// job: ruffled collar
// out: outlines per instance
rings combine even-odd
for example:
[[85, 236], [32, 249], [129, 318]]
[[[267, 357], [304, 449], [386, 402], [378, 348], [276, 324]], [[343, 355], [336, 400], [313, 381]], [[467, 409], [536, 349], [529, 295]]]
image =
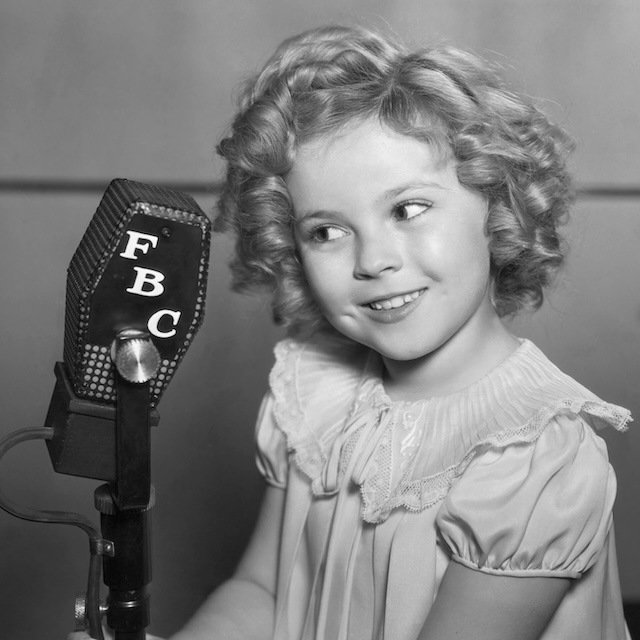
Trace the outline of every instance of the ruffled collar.
[[338, 337], [323, 336], [304, 343], [289, 339], [276, 345], [276, 362], [270, 377], [277, 423], [287, 437], [288, 447], [296, 464], [310, 479], [313, 492], [319, 496], [335, 493], [350, 480], [360, 486], [363, 503], [362, 517], [369, 522], [381, 522], [396, 507], [419, 511], [443, 499], [451, 485], [482, 447], [534, 441], [553, 417], [563, 411], [583, 415], [596, 429], [608, 425], [623, 431], [631, 418], [628, 410], [603, 401], [553, 365], [533, 343], [526, 340], [504, 361], [480, 380], [458, 392], [413, 402], [391, 400], [383, 387], [381, 359], [374, 352]]

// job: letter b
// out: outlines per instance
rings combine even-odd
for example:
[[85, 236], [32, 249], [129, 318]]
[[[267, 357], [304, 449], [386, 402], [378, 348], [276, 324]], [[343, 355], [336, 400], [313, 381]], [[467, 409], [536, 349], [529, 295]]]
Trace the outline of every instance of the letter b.
[[135, 266], [136, 275], [134, 283], [132, 287], [125, 290], [129, 293], [150, 297], [156, 297], [161, 295], [164, 291], [164, 287], [161, 283], [166, 277], [160, 272], [142, 267]]

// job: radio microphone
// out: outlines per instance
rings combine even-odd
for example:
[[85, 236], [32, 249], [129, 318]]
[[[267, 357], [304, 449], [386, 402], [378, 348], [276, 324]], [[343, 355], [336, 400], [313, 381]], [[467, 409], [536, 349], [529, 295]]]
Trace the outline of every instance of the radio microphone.
[[[116, 383], [115, 341], [119, 335], [122, 348], [117, 354], [122, 364], [128, 359], [130, 369], [135, 347], [144, 357], [139, 365], [153, 363], [158, 373], [150, 381], [150, 407], [156, 407], [202, 322], [204, 314], [211, 228], [209, 220], [191, 197], [183, 193], [118, 178], [110, 183], [69, 265], [67, 281], [64, 344], [64, 363], [57, 363], [55, 369], [57, 381], [46, 422], [55, 429], [55, 437], [46, 444], [56, 472], [110, 481], [116, 480], [115, 440], [111, 422], [115, 421]], [[142, 373], [128, 373], [123, 369], [124, 376], [135, 378]], [[147, 336], [143, 342], [134, 336]], [[157, 424], [156, 412], [150, 417]]]
[[[211, 234], [210, 221], [189, 195], [123, 179], [111, 181], [70, 263], [67, 276], [64, 344], [64, 362], [55, 363], [56, 383], [45, 424], [53, 433], [46, 444], [56, 472], [107, 481], [95, 493], [96, 508], [100, 511], [102, 535], [90, 542], [92, 557], [102, 556], [105, 584], [110, 588], [106, 608], [108, 626], [115, 631], [115, 640], [143, 640], [149, 621], [149, 599], [145, 589], [151, 578], [150, 539], [150, 510], [153, 505], [153, 488], [150, 482], [150, 427], [159, 421], [156, 406], [203, 321]], [[78, 628], [85, 628], [88, 617], [90, 632], [100, 639], [99, 586], [91, 579], [85, 608], [77, 618]]]

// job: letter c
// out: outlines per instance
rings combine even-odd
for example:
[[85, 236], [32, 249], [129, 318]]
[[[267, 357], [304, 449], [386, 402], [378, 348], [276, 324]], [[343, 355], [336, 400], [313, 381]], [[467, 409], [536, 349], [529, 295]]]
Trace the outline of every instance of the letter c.
[[168, 316], [172, 318], [173, 322], [172, 323], [174, 327], [176, 327], [181, 315], [181, 311], [174, 311], [167, 309], [160, 310], [153, 314], [149, 319], [147, 326], [151, 334], [159, 338], [168, 338], [174, 336], [177, 332], [175, 328], [168, 331], [161, 331], [158, 326], [161, 320], [164, 316]]

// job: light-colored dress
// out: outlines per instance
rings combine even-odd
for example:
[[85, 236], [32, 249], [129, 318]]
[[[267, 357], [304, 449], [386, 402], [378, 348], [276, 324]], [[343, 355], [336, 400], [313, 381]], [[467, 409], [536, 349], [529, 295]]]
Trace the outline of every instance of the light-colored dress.
[[554, 366], [533, 343], [524, 340], [510, 357], [478, 382], [458, 393], [411, 403], [391, 401], [383, 389], [380, 358], [364, 347], [330, 336], [303, 343], [288, 339], [275, 346], [276, 362], [270, 376], [270, 390], [262, 405], [257, 427], [258, 465], [268, 482], [287, 491], [283, 535], [280, 548], [275, 640], [415, 640], [428, 614], [448, 563], [454, 561], [476, 570], [503, 575], [568, 577], [575, 580], [542, 637], [546, 640], [624, 640], [627, 635], [622, 609], [611, 516], [617, 485], [604, 442], [593, 430], [608, 425], [623, 431], [630, 419], [629, 411], [604, 402]]

